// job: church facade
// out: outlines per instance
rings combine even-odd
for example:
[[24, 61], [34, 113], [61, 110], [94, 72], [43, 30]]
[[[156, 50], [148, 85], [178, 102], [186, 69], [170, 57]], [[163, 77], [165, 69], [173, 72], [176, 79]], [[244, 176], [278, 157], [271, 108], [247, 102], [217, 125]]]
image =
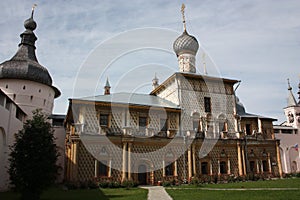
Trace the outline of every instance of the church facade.
[[[288, 92], [287, 105], [284, 109], [284, 113], [286, 118], [286, 121], [279, 125], [274, 125], [274, 130], [276, 138], [281, 140], [280, 147], [281, 159], [282, 163], [283, 173], [300, 173], [300, 154], [298, 148], [298, 146], [300, 143], [300, 100], [297, 102], [292, 91], [292, 88], [288, 82]], [[299, 89], [298, 94], [300, 99], [300, 83], [298, 87]]]
[[73, 98], [69, 100], [69, 107], [66, 119], [66, 181], [77, 183], [89, 181], [102, 180], [119, 181], [132, 180], [141, 184], [150, 184], [154, 185], [164, 181], [187, 182], [194, 178], [198, 178], [205, 182], [216, 181], [226, 181], [233, 177], [246, 177], [250, 175], [255, 175], [263, 177], [281, 177], [282, 173], [279, 146], [279, 140], [275, 139], [272, 123], [275, 119], [247, 113], [244, 107], [235, 95], [234, 85], [239, 82], [237, 80], [204, 75], [196, 73], [195, 59], [199, 46], [197, 39], [185, 30], [173, 43], [173, 48], [178, 60], [179, 71], [173, 74], [159, 85], [157, 78], [153, 78], [153, 90], [148, 94], [124, 93], [110, 93], [110, 83], [106, 83], [104, 95], [82, 98]]

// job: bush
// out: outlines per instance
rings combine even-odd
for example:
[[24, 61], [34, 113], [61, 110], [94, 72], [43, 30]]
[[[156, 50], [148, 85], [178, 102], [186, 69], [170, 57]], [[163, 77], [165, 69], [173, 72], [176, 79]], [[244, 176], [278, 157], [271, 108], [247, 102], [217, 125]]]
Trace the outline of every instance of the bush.
[[192, 185], [199, 185], [200, 184], [200, 180], [196, 177], [192, 177], [190, 183]]
[[126, 180], [122, 182], [121, 186], [124, 188], [132, 188], [137, 186], [138, 184], [131, 180]]
[[163, 181], [162, 184], [163, 187], [168, 187], [172, 185], [170, 181]]
[[99, 181], [98, 184], [99, 188], [108, 188], [109, 182], [107, 181]]

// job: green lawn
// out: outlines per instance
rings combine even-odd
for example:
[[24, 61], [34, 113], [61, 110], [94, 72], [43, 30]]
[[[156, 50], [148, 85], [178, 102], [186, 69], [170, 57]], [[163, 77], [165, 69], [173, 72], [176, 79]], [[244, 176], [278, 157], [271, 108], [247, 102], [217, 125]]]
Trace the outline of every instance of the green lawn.
[[[86, 190], [73, 190], [65, 191], [61, 189], [55, 188], [47, 191], [42, 195], [41, 200], [83, 200], [81, 199], [88, 200], [110, 200], [108, 199], [117, 200], [146, 200], [147, 198], [147, 190], [138, 188], [133, 188], [128, 190], [123, 188], [117, 189], [104, 189], [98, 190], [100, 189]], [[19, 196], [19, 195], [16, 194], [11, 192], [3, 192], [1, 193], [0, 194], [0, 199], [3, 200], [18, 200]]]
[[[232, 183], [224, 184], [204, 184], [200, 186], [190, 186], [190, 185], [166, 188], [167, 191], [174, 200], [178, 200], [182, 199], [189, 200], [200, 199], [211, 200], [209, 199], [218, 200], [228, 199], [233, 200], [241, 200], [239, 199], [248, 200], [282, 200], [292, 200], [300, 198], [300, 178], [295, 178], [293, 179], [285, 179], [265, 181], [249, 182]], [[281, 188], [284, 190], [261, 190], [257, 191], [249, 190], [242, 191], [222, 190], [206, 190], [210, 188], [215, 189], [235, 189], [268, 188]], [[288, 190], [288, 188], [294, 188], [297, 190]]]

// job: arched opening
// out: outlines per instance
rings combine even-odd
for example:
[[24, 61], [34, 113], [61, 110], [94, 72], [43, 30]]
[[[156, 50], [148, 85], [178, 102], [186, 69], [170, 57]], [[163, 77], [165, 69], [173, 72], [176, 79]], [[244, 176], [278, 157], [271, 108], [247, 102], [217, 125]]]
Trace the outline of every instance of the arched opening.
[[146, 185], [147, 183], [147, 168], [145, 164], [140, 164], [138, 167], [138, 181], [140, 185]]
[[292, 173], [296, 173], [297, 171], [297, 162], [295, 161], [294, 160], [291, 164], [291, 171]]
[[296, 148], [292, 147], [289, 150], [289, 157], [290, 161], [289, 159], [290, 167], [290, 172], [293, 173], [297, 172], [297, 163], [296, 161], [299, 155], [299, 154]]

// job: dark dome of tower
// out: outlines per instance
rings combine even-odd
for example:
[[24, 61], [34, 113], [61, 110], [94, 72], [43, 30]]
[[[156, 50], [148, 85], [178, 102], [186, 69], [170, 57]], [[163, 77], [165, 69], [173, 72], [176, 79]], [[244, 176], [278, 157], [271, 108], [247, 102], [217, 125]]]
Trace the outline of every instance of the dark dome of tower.
[[195, 55], [196, 55], [197, 52], [199, 47], [199, 44], [197, 40], [194, 36], [188, 34], [187, 31], [185, 31], [174, 41], [173, 46], [173, 48], [177, 56], [183, 53], [189, 53]]
[[33, 18], [30, 18], [24, 21], [24, 26], [27, 30], [28, 29], [32, 31], [36, 29], [37, 25], [35, 21], [34, 22]]
[[35, 42], [37, 38], [33, 32], [37, 25], [33, 18], [33, 11], [30, 19], [25, 20], [24, 26], [26, 30], [20, 35], [21, 39], [21, 42], [17, 51], [15, 55], [11, 59], [4, 62], [0, 64], [0, 79], [21, 79], [36, 82], [47, 85], [53, 88], [55, 92], [55, 97], [60, 96], [60, 91], [56, 87], [52, 86], [52, 79], [47, 69], [41, 65], [38, 61], [36, 57], [35, 51], [36, 47], [35, 46]]

